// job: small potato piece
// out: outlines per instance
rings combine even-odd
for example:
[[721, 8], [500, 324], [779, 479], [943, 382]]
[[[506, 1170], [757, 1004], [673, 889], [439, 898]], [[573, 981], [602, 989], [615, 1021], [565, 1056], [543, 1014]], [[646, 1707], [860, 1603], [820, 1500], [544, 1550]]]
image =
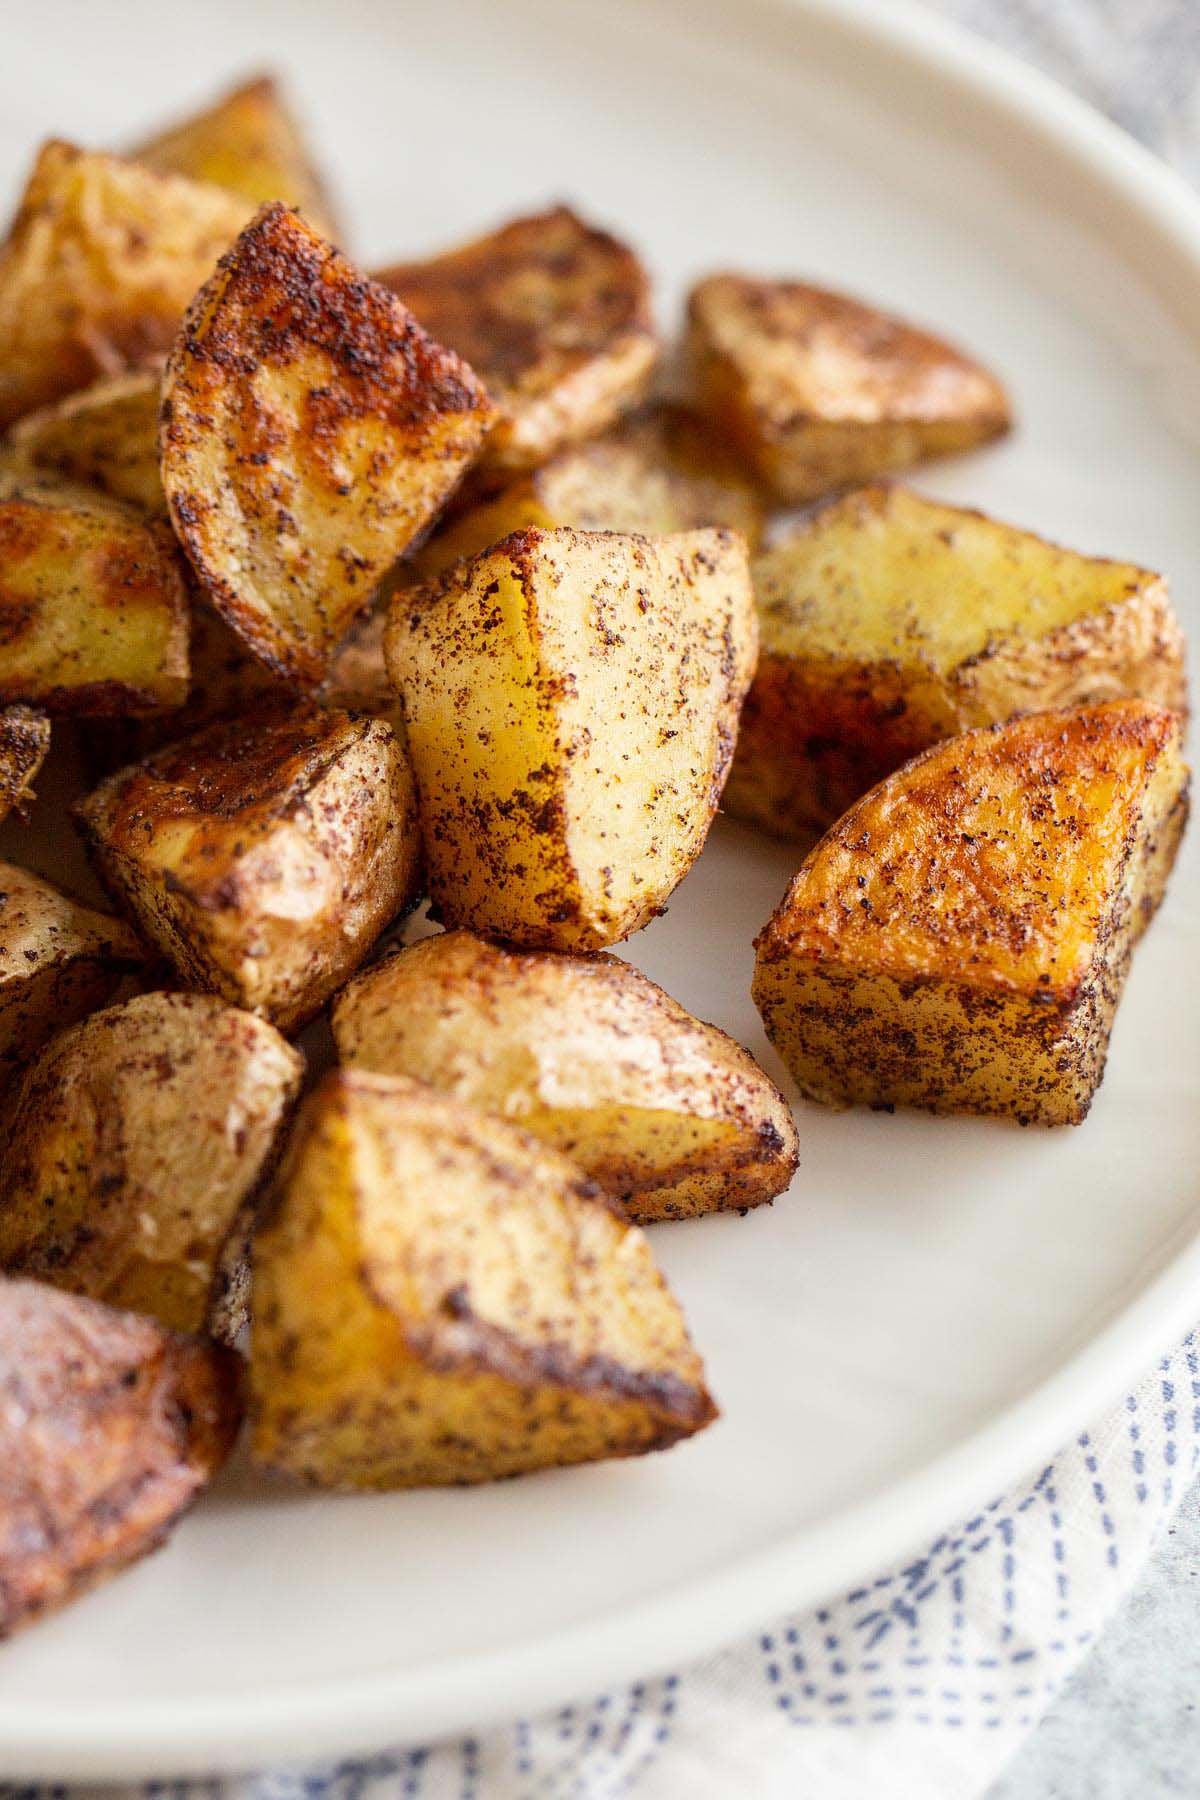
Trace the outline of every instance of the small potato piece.
[[783, 503], [796, 504], [886, 471], [971, 448], [1008, 431], [1012, 420], [1007, 394], [993, 375], [944, 341], [848, 297], [803, 284], [718, 273], [701, 282], [689, 297], [687, 351], [699, 407], [739, 448], [766, 487]]
[[275, 1211], [254, 1249], [251, 1378], [254, 1452], [260, 1461], [322, 1486], [387, 1488], [478, 1482], [537, 1469], [661, 1449], [707, 1425], [716, 1414], [680, 1311], [655, 1266], [645, 1236], [574, 1165], [525, 1134], [410, 1081], [346, 1069], [331, 1073], [305, 1105], [279, 1182]]
[[166, 517], [167, 508], [159, 471], [158, 418], [161, 399], [161, 375], [156, 367], [105, 378], [55, 404], [23, 417], [13, 429], [9, 440], [10, 450], [32, 470], [97, 488], [156, 517]]
[[167, 365], [162, 412], [162, 478], [175, 528], [213, 604], [272, 672], [310, 690], [319, 685], [346, 630], [366, 610], [379, 579], [432, 519], [478, 451], [493, 409], [468, 365], [428, 337], [392, 293], [367, 279], [287, 207], [265, 207], [241, 236], [191, 306]]
[[0, 468], [0, 704], [28, 700], [52, 713], [132, 715], [176, 707], [186, 698], [188, 683], [188, 605], [184, 565], [167, 527], [147, 520], [140, 512], [93, 490], [29, 478]]
[[121, 921], [76, 903], [43, 879], [16, 865], [0, 862], [0, 1095], [20, 1063], [33, 1056], [50, 1036], [106, 1003], [123, 978], [143, 963], [144, 953], [135, 935]]
[[340, 1059], [350, 1066], [420, 1079], [462, 1103], [504, 1118], [568, 1156], [642, 1223], [756, 1206], [786, 1188], [797, 1164], [797, 1132], [784, 1100], [750, 1055], [718, 1028], [698, 1021], [631, 965], [613, 956], [574, 957], [548, 952], [515, 952], [460, 930], [420, 941], [360, 974], [338, 997], [332, 1019]]
[[25, 802], [31, 798], [32, 786], [50, 746], [50, 723], [42, 713], [23, 705], [13, 705], [0, 711], [0, 819], [4, 818], [15, 808], [20, 812]]
[[865, 791], [917, 752], [941, 739], [1024, 712], [1135, 697], [1182, 712], [1186, 709], [1183, 636], [1162, 578], [1137, 566], [1081, 555], [980, 514], [933, 502], [902, 488], [877, 484], [833, 501], [753, 565], [760, 632], [760, 663], [741, 718], [738, 747], [722, 804], [779, 836], [811, 837], [837, 818]]
[[251, 214], [249, 205], [219, 188], [156, 173], [132, 163], [53, 140], [42, 148], [12, 227], [0, 250], [0, 430], [22, 416], [98, 379], [136, 366], [168, 348], [187, 304]]
[[234, 1336], [242, 1321], [238, 1305], [229, 1308], [227, 1252], [244, 1249], [246, 1218], [263, 1178], [272, 1165], [287, 1115], [298, 1093], [305, 1062], [271, 1025], [207, 995], [157, 992], [142, 995], [91, 1016], [54, 1039], [26, 1072], [10, 1098], [11, 1125], [0, 1175], [0, 1268], [156, 1318], [170, 1329]]
[[764, 528], [764, 508], [757, 490], [738, 472], [725, 448], [685, 409], [663, 405], [642, 409], [590, 442], [566, 448], [540, 468], [511, 481], [480, 504], [457, 516], [412, 557], [412, 567], [423, 577], [435, 577], [459, 559], [478, 554], [511, 533], [528, 527], [614, 531], [658, 535], [712, 526], [740, 531], [752, 551], [758, 546]]
[[564, 206], [520, 220], [431, 260], [391, 266], [377, 277], [409, 306], [428, 331], [468, 360], [484, 380], [501, 413], [486, 446], [485, 462], [509, 468], [535, 467], [564, 446], [598, 434], [644, 395], [660, 350], [652, 323], [649, 278], [634, 252], [611, 235], [590, 226]]
[[996, 1114], [1047, 1125], [1082, 1122], [1102, 1076], [1111, 1026], [1135, 943], [1162, 898], [1186, 818], [1188, 773], [1180, 754], [1181, 721], [1164, 710], [1133, 701], [1037, 715], [976, 731], [925, 752], [864, 797], [813, 850], [759, 939], [754, 994], [769, 1035], [807, 1097], [827, 1103], [916, 1106], [936, 1112]]
[[402, 699], [418, 789], [431, 895], [438, 918], [530, 947], [591, 951], [626, 937], [656, 915], [698, 855], [719, 800], [756, 654], [755, 618], [743, 540], [731, 532], [705, 531], [660, 538], [532, 529], [515, 534], [432, 585], [396, 595], [385, 640], [387, 663]]
[[364, 960], [377, 937], [413, 896], [418, 875], [419, 841], [413, 780], [404, 748], [386, 722], [313, 705], [284, 709], [267, 705], [245, 720], [226, 720], [113, 775], [77, 808], [77, 818], [98, 870], [150, 939], [174, 965], [184, 982], [268, 1018], [283, 1030], [298, 1029]]
[[0, 1639], [80, 1596], [163, 1543], [172, 1527], [224, 1463], [236, 1437], [242, 1409], [239, 1359], [227, 1349], [166, 1331], [150, 1319], [114, 1311], [101, 1304], [30, 1281], [0, 1280]]
[[162, 174], [177, 174], [228, 189], [256, 205], [278, 200], [295, 207], [323, 237], [339, 237], [326, 190], [312, 163], [296, 121], [271, 77], [260, 77], [240, 85], [205, 110], [130, 150], [130, 157]]

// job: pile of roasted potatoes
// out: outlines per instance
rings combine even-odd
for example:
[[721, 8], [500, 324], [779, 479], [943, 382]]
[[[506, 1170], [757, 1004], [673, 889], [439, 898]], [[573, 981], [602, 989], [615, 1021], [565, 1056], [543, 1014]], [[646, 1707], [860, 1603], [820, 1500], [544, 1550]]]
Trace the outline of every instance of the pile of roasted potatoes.
[[[275, 84], [261, 79], [131, 150], [43, 146], [0, 252], [0, 810], [24, 816], [39, 779], [62, 798], [108, 899], [65, 892], [19, 860], [0, 867], [0, 1634], [63, 1602], [154, 1546], [226, 1459], [248, 1414], [250, 1454], [265, 1467], [333, 1488], [469, 1482], [668, 1446], [716, 1417], [701, 1359], [641, 1226], [758, 1206], [789, 1186], [799, 1151], [791, 1108], [750, 1054], [609, 951], [656, 917], [699, 855], [718, 807], [796, 846], [797, 875], [758, 939], [754, 993], [770, 1038], [806, 1099], [1077, 1124], [1095, 1093], [1133, 947], [1161, 899], [1186, 817], [1184, 644], [1163, 579], [894, 486], [891, 472], [1005, 434], [1011, 407], [998, 379], [960, 350], [863, 302], [798, 282], [718, 272], [696, 284], [668, 382], [645, 269], [632, 248], [561, 206], [458, 248], [368, 274], [341, 247], [337, 215]], [[337, 1054], [306, 1057], [295, 1035], [324, 1014]], [[443, 932], [405, 944], [401, 924], [423, 898]]]

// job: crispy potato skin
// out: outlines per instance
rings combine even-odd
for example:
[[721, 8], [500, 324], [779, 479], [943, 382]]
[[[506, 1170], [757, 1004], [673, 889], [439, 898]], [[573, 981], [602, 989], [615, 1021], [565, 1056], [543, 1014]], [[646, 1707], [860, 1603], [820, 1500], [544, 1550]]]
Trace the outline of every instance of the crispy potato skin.
[[487, 442], [485, 461], [494, 467], [527, 468], [545, 461], [565, 445], [599, 434], [644, 394], [660, 350], [652, 323], [649, 278], [634, 252], [611, 235], [588, 225], [565, 206], [516, 220], [496, 231], [428, 261], [393, 265], [377, 277], [401, 298], [433, 335], [465, 357], [481, 375], [501, 414]]
[[798, 283], [718, 273], [699, 283], [688, 299], [687, 353], [698, 406], [739, 448], [768, 490], [781, 502], [793, 505], [883, 472], [974, 447], [1009, 430], [1012, 418], [1006, 393], [994, 376], [944, 341], [844, 295]]
[[512, 1127], [469, 1110], [417, 1083], [347, 1069], [331, 1073], [306, 1103], [278, 1184], [275, 1212], [255, 1243], [251, 1377], [256, 1457], [319, 1485], [381, 1488], [484, 1481], [540, 1468], [661, 1449], [709, 1423], [716, 1413], [679, 1309], [657, 1270], [644, 1237], [576, 1166]]
[[43, 879], [16, 865], [0, 863], [0, 1095], [21, 1063], [35, 1054], [50, 1036], [106, 1003], [126, 975], [139, 968], [145, 953], [135, 935], [121, 921], [77, 904]]
[[738, 747], [723, 801], [725, 809], [780, 836], [812, 839], [875, 783], [935, 741], [1023, 713], [1134, 697], [1186, 713], [1185, 642], [1162, 578], [1136, 566], [1080, 555], [978, 513], [939, 504], [899, 487], [877, 484], [832, 501], [753, 565], [760, 631], [760, 663], [741, 718]]
[[419, 796], [431, 894], [438, 918], [531, 948], [591, 950], [619, 941], [654, 917], [699, 853], [718, 802], [736, 739], [738, 713], [756, 661], [756, 626], [744, 545], [734, 533], [707, 531], [654, 539], [611, 534], [527, 530], [449, 572], [440, 582], [395, 596], [385, 641], [387, 663], [402, 700]]
[[142, 995], [89, 1017], [54, 1039], [29, 1068], [11, 1098], [11, 1122], [0, 1172], [0, 1268], [154, 1317], [171, 1329], [234, 1335], [244, 1320], [226, 1306], [231, 1277], [224, 1255], [275, 1159], [287, 1115], [301, 1085], [304, 1060], [268, 1023], [206, 995], [156, 992]]
[[257, 206], [278, 200], [296, 208], [321, 235], [336, 240], [340, 237], [327, 191], [307, 151], [298, 124], [285, 103], [275, 80], [263, 75], [238, 86], [208, 108], [140, 144], [129, 153], [132, 158], [162, 174], [175, 174], [230, 190]]
[[0, 430], [22, 416], [98, 379], [136, 366], [168, 349], [187, 303], [249, 217], [250, 206], [219, 188], [159, 174], [128, 161], [51, 140], [41, 150], [15, 220], [0, 250]]
[[225, 720], [112, 776], [77, 808], [76, 817], [98, 871], [147, 936], [173, 963], [184, 982], [267, 1018], [284, 1030], [297, 1029], [362, 962], [379, 934], [413, 896], [418, 875], [419, 840], [413, 780], [403, 746], [385, 722], [311, 704], [292, 708], [262, 707], [250, 720]]
[[167, 510], [159, 469], [158, 420], [161, 398], [161, 371], [155, 366], [103, 379], [21, 419], [11, 431], [7, 447], [29, 470], [99, 489], [156, 517], [166, 518]]
[[0, 1639], [62, 1606], [162, 1544], [171, 1528], [222, 1465], [234, 1443], [242, 1408], [239, 1358], [216, 1345], [174, 1335], [152, 1322], [27, 1280], [0, 1281]]
[[749, 1054], [718, 1028], [699, 1022], [632, 966], [616, 957], [515, 952], [461, 930], [420, 941], [361, 973], [337, 998], [332, 1025], [343, 1064], [422, 1080], [454, 1099], [510, 1121], [568, 1156], [642, 1223], [756, 1206], [782, 1191], [796, 1169], [796, 1129], [783, 1099]]
[[12, 705], [0, 711], [0, 820], [16, 808], [19, 814], [26, 801], [32, 797], [32, 785], [50, 747], [50, 722], [41, 712], [23, 705]]
[[431, 339], [389, 290], [367, 279], [288, 208], [276, 204], [263, 209], [227, 254], [188, 312], [166, 366], [161, 419], [161, 475], [175, 529], [215, 607], [273, 673], [311, 691], [325, 678], [338, 641], [365, 610], [381, 577], [432, 519], [479, 450], [493, 410], [475, 374], [460, 358]]
[[1188, 773], [1180, 754], [1181, 721], [1172, 713], [1134, 701], [1032, 716], [973, 732], [925, 752], [859, 801], [810, 854], [758, 941], [754, 994], [769, 1035], [807, 1097], [833, 1104], [908, 1105], [944, 1113], [986, 1113], [1047, 1125], [1082, 1122], [1102, 1076], [1111, 1025], [1137, 939], [1160, 902], [1186, 820]]
[[121, 503], [84, 488], [29, 478], [0, 468], [0, 702], [29, 701], [51, 713], [130, 715], [177, 707], [186, 698], [188, 679], [188, 608], [184, 566], [168, 530]]

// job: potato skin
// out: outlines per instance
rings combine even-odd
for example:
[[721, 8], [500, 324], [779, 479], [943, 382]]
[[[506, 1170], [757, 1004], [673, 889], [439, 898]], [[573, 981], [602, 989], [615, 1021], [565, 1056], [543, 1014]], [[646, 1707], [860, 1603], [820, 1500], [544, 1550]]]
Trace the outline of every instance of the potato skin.
[[159, 469], [158, 420], [161, 398], [161, 369], [157, 365], [105, 378], [19, 420], [9, 436], [8, 448], [16, 459], [33, 472], [96, 488], [155, 517], [166, 518], [167, 510]]
[[725, 809], [779, 836], [811, 840], [879, 780], [934, 742], [1023, 713], [1134, 697], [1186, 714], [1185, 645], [1164, 581], [1149, 570], [1069, 551], [974, 511], [939, 504], [898, 486], [876, 484], [830, 502], [753, 565], [760, 631], [759, 668], [742, 714], [738, 747], [724, 797]]
[[278, 204], [265, 207], [243, 232], [189, 309], [166, 365], [161, 416], [161, 474], [175, 530], [213, 604], [272, 673], [310, 691], [322, 683], [338, 642], [356, 617], [365, 613], [380, 578], [429, 523], [478, 452], [493, 412], [482, 386], [467, 364], [428, 336], [392, 293], [366, 278], [290, 210]]
[[50, 747], [50, 722], [41, 712], [23, 705], [13, 705], [0, 710], [0, 821], [15, 808], [20, 812], [24, 804], [31, 796], [32, 785]]
[[754, 996], [769, 1035], [806, 1097], [832, 1104], [907, 1105], [943, 1113], [985, 1113], [1048, 1125], [1082, 1122], [1102, 1077], [1110, 1030], [1135, 944], [1161, 900], [1187, 817], [1188, 772], [1180, 755], [1181, 725], [1175, 714], [1137, 702], [1118, 703], [1031, 716], [966, 734], [923, 753], [864, 797], [812, 850], [758, 941]]
[[75, 816], [97, 870], [146, 935], [173, 963], [184, 982], [270, 1020], [282, 1030], [297, 1030], [364, 960], [376, 938], [416, 893], [420, 848], [413, 779], [403, 746], [385, 722], [310, 704], [292, 708], [262, 707], [251, 720], [225, 720], [112, 776], [76, 808]]
[[106, 1003], [123, 978], [141, 966], [145, 953], [132, 931], [121, 921], [76, 903], [45, 880], [15, 865], [0, 862], [0, 1095], [21, 1063], [34, 1055], [50, 1036]]
[[0, 1639], [67, 1603], [162, 1544], [170, 1530], [226, 1460], [237, 1432], [242, 1406], [239, 1358], [221, 1347], [169, 1333], [153, 1322], [30, 1281], [0, 1280]]
[[238, 1273], [225, 1260], [244, 1246], [244, 1219], [275, 1160], [287, 1115], [299, 1092], [304, 1060], [269, 1024], [205, 994], [147, 993], [92, 1015], [56, 1037], [26, 1071], [10, 1098], [11, 1121], [0, 1171], [0, 1268], [156, 1318], [167, 1328], [233, 1337], [243, 1321], [239, 1306], [227, 1304]]
[[462, 930], [419, 941], [359, 974], [336, 999], [332, 1023], [340, 1059], [345, 1065], [420, 1079], [460, 1102], [506, 1119], [568, 1156], [641, 1223], [754, 1207], [782, 1191], [795, 1171], [798, 1152], [795, 1126], [784, 1100], [751, 1056], [718, 1028], [699, 1022], [631, 965], [614, 956], [512, 951]]
[[659, 538], [531, 529], [514, 535], [436, 583], [394, 596], [384, 643], [389, 670], [401, 696], [418, 788], [430, 892], [437, 918], [530, 948], [591, 951], [625, 938], [659, 912], [700, 851], [720, 796], [736, 738], [738, 714], [756, 662], [756, 626], [744, 546], [733, 532], [705, 531]]
[[1008, 431], [1012, 418], [1007, 395], [994, 376], [944, 341], [847, 296], [799, 283], [720, 273], [699, 282], [688, 299], [687, 350], [698, 408], [738, 446], [774, 498], [794, 505], [874, 475], [973, 447]]
[[515, 220], [496, 231], [425, 262], [395, 264], [377, 276], [408, 305], [429, 332], [465, 357], [483, 378], [501, 413], [486, 445], [485, 462], [493, 468], [534, 468], [567, 444], [595, 436], [644, 395], [659, 349], [652, 322], [649, 278], [633, 251], [608, 233], [592, 227], [564, 206]]
[[274, 1214], [255, 1240], [251, 1372], [254, 1453], [260, 1461], [318, 1485], [383, 1488], [484, 1481], [537, 1469], [661, 1449], [709, 1424], [716, 1412], [684, 1323], [640, 1232], [574, 1165], [505, 1123], [479, 1115], [417, 1083], [348, 1069], [331, 1072], [306, 1102], [278, 1182]]

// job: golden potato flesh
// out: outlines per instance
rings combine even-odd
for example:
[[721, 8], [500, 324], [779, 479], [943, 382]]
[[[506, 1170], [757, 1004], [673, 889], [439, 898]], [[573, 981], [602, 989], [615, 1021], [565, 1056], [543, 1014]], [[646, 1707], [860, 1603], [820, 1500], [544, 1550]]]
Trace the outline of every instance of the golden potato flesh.
[[476, 1482], [537, 1469], [661, 1449], [709, 1424], [716, 1413], [679, 1309], [656, 1268], [644, 1235], [572, 1163], [501, 1121], [487, 1118], [414, 1082], [352, 1070], [332, 1073], [306, 1104], [279, 1181], [273, 1216], [254, 1248], [251, 1377], [254, 1452], [260, 1461], [320, 1485], [374, 1488]]
[[249, 204], [216, 187], [158, 174], [136, 164], [52, 140], [41, 151], [9, 235], [0, 248], [0, 427], [102, 377], [134, 367], [168, 348], [187, 304], [250, 216]]
[[240, 85], [208, 108], [133, 148], [128, 155], [160, 173], [181, 175], [228, 189], [256, 205], [279, 200], [298, 209], [319, 233], [337, 239], [338, 234], [325, 188], [311, 161], [298, 125], [273, 79], [263, 76]]
[[360, 974], [339, 996], [332, 1018], [339, 1056], [349, 1066], [420, 1079], [456, 1100], [504, 1118], [566, 1154], [642, 1223], [760, 1205], [786, 1187], [797, 1165], [797, 1133], [784, 1100], [750, 1055], [718, 1028], [699, 1022], [638, 971], [617, 957], [514, 951], [456, 930], [417, 943]]
[[312, 1016], [365, 958], [377, 937], [413, 896], [418, 874], [419, 840], [412, 775], [403, 747], [386, 722], [313, 705], [282, 709], [265, 706], [245, 719], [226, 720], [113, 775], [77, 808], [78, 820], [97, 869], [148, 938], [174, 965], [185, 985], [214, 993], [290, 1031]]
[[565, 448], [543, 466], [518, 477], [450, 521], [412, 558], [412, 566], [420, 576], [436, 576], [461, 558], [476, 555], [509, 534], [528, 527], [615, 531], [656, 535], [713, 526], [739, 530], [752, 550], [758, 547], [764, 524], [764, 509], [758, 490], [740, 474], [723, 445], [684, 409], [662, 405], [639, 410], [590, 442]]
[[391, 266], [379, 275], [432, 334], [468, 360], [485, 382], [501, 413], [485, 450], [488, 464], [513, 468], [535, 467], [565, 445], [596, 435], [644, 395], [658, 354], [647, 274], [632, 249], [560, 206], [544, 214], [517, 219], [494, 232], [430, 260]]
[[30, 1281], [0, 1280], [0, 1638], [78, 1597], [156, 1547], [221, 1466], [233, 1445], [241, 1415], [239, 1360], [230, 1350], [165, 1331], [157, 1323]]
[[121, 921], [76, 903], [43, 879], [14, 864], [0, 863], [0, 1094], [4, 1091], [16, 1068], [39, 1050], [49, 1037], [110, 1000], [121, 980], [142, 963], [145, 954], [133, 933]]
[[23, 705], [14, 705], [0, 710], [0, 820], [15, 808], [20, 812], [32, 795], [32, 785], [50, 747], [50, 724], [44, 714]]
[[1131, 697], [1185, 710], [1184, 639], [1162, 578], [1136, 566], [1078, 554], [974, 512], [938, 504], [901, 487], [864, 488], [831, 503], [753, 565], [760, 634], [760, 663], [741, 718], [738, 747], [724, 797], [724, 808], [781, 836], [809, 836], [825, 828], [874, 783], [935, 741], [1024, 712]]
[[275, 1155], [287, 1113], [299, 1090], [304, 1060], [270, 1024], [207, 995], [155, 992], [96, 1013], [54, 1039], [28, 1069], [10, 1097], [12, 1123], [0, 1175], [0, 1268], [155, 1317], [172, 1329], [232, 1335], [241, 1323], [238, 1306], [229, 1304], [228, 1282], [237, 1281], [236, 1252], [244, 1246], [244, 1218]]
[[365, 277], [285, 206], [265, 207], [237, 241], [191, 307], [168, 361], [163, 393], [161, 474], [175, 528], [216, 607], [272, 672], [311, 689], [320, 684], [346, 628], [367, 609], [380, 577], [432, 519], [478, 451], [492, 412], [481, 385], [464, 362], [427, 336], [393, 294]]
[[626, 937], [659, 912], [700, 851], [720, 795], [736, 737], [738, 712], [755, 665], [756, 630], [744, 543], [735, 533], [707, 531], [660, 538], [528, 529], [450, 571], [440, 583], [396, 595], [384, 644], [388, 665], [401, 696], [418, 788], [430, 892], [439, 918], [530, 947], [591, 950]]
[[864, 797], [813, 850], [759, 939], [754, 994], [769, 1035], [806, 1095], [822, 1102], [1006, 1115], [1024, 1124], [1080, 1123], [1102, 1076], [1111, 1026], [1134, 944], [1162, 898], [1187, 815], [1187, 781], [1177, 715], [1134, 701], [1037, 715], [976, 731], [925, 752]]
[[152, 515], [165, 517], [167, 508], [159, 471], [158, 416], [161, 398], [161, 373], [155, 367], [101, 380], [21, 419], [10, 434], [9, 449], [32, 470], [97, 488]]
[[52, 713], [131, 715], [179, 706], [188, 688], [188, 606], [184, 566], [167, 527], [149, 521], [134, 509], [93, 490], [27, 478], [19, 472], [0, 470], [0, 703], [28, 700]]
[[1012, 423], [1008, 399], [997, 378], [946, 342], [843, 295], [799, 283], [719, 273], [701, 282], [689, 297], [687, 350], [698, 406], [737, 447], [763, 483], [781, 503], [800, 503], [876, 474], [970, 448], [1005, 432]]

